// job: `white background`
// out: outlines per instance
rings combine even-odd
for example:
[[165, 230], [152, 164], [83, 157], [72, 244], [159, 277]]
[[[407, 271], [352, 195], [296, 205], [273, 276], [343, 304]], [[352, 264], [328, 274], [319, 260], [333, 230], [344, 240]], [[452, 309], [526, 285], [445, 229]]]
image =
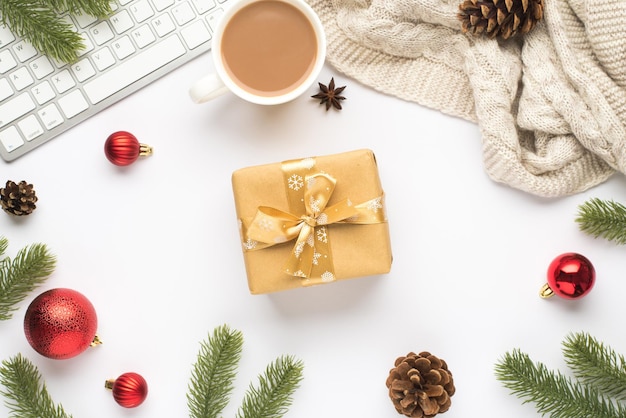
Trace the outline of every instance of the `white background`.
[[[426, 350], [446, 360], [458, 388], [446, 417], [534, 417], [535, 409], [509, 393], [494, 376], [494, 364], [508, 351], [519, 348], [550, 368], [567, 372], [560, 345], [569, 332], [585, 331], [622, 353], [626, 353], [626, 337], [623, 331], [625, 248], [582, 234], [575, 221], [579, 204], [592, 197], [626, 202], [626, 184], [621, 174], [584, 193], [562, 199], [542, 199], [491, 181], [483, 170], [480, 134], [477, 125], [379, 93], [325, 66], [319, 80], [327, 85], [333, 75], [338, 86], [346, 85], [343, 111], [329, 111], [307, 96], [277, 107], [258, 107], [228, 94], [202, 106], [191, 103], [187, 87], [212, 67], [208, 53], [11, 164], [1, 163], [0, 182], [25, 180], [34, 185], [40, 201], [33, 215], [17, 218], [0, 212], [0, 234], [9, 239], [8, 256], [35, 242], [45, 243], [59, 260], [53, 276], [23, 302], [11, 320], [0, 323], [0, 359], [22, 353], [38, 367], [55, 402], [76, 418], [168, 418], [188, 416], [187, 387], [200, 344], [219, 324], [242, 331], [245, 341], [235, 391], [223, 417], [234, 417], [247, 386], [279, 355], [291, 354], [305, 362], [304, 378], [287, 416], [300, 418], [339, 417], [397, 417], [384, 382], [397, 356]], [[352, 150], [365, 147], [375, 151], [386, 199], [394, 259], [391, 274], [266, 295], [248, 294], [230, 181], [231, 172], [241, 167]], [[37, 294], [54, 287], [70, 287], [86, 295], [97, 309], [102, 345], [69, 360], [51, 360], [38, 355], [26, 342], [21, 323], [28, 304]], [[595, 289], [580, 301], [538, 297], [550, 260], [567, 250], [582, 253], [594, 263], [598, 274]], [[125, 168], [114, 167], [104, 156], [103, 145], [109, 133], [126, 129], [154, 148], [154, 155]], [[132, 410], [120, 408], [103, 382], [131, 370], [146, 377], [150, 390], [146, 403]], [[0, 405], [0, 416], [8, 415], [8, 409]]]

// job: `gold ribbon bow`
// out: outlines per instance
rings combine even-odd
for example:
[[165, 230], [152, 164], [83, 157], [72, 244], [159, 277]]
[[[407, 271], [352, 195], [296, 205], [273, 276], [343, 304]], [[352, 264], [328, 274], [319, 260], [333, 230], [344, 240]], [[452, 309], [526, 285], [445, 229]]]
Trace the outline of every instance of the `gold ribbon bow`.
[[383, 208], [383, 195], [357, 205], [346, 199], [327, 207], [337, 181], [327, 173], [306, 174], [314, 164], [309, 159], [284, 162], [282, 166], [291, 213], [267, 206], [259, 206], [255, 215], [249, 222], [243, 222], [244, 249], [248, 251], [257, 250], [284, 243], [295, 239], [295, 244], [284, 267], [285, 272], [293, 276], [316, 280], [309, 280], [306, 284], [313, 284], [335, 280], [328, 226], [335, 223], [367, 224], [385, 222], [386, 218]]

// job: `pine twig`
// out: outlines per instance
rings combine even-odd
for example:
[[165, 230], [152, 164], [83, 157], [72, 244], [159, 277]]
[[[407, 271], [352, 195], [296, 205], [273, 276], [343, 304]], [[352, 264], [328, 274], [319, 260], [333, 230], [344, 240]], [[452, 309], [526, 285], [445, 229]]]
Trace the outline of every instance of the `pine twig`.
[[292, 402], [292, 395], [299, 386], [302, 379], [303, 363], [291, 356], [281, 356], [268, 365], [263, 375], [259, 375], [259, 381], [257, 387], [250, 385], [247, 391], [242, 404], [237, 414], [237, 418], [279, 418], [284, 416]]
[[578, 215], [576, 221], [582, 231], [596, 238], [601, 237], [614, 242], [620, 245], [626, 244], [626, 206], [611, 200], [604, 200], [597, 198], [593, 198], [580, 205]]
[[229, 397], [233, 389], [233, 382], [236, 376], [236, 369], [241, 357], [243, 342], [243, 334], [239, 331], [232, 331], [228, 326], [224, 325], [216, 328], [208, 340], [201, 343], [201, 348], [194, 366], [187, 396], [188, 407], [192, 418], [216, 418], [223, 410], [229, 401]]
[[61, 405], [55, 405], [48, 392], [45, 383], [43, 383], [41, 375], [36, 367], [27, 359], [19, 354], [8, 360], [3, 361], [0, 370], [0, 381], [6, 389], [6, 391], [0, 391], [1, 394], [7, 398], [5, 405], [12, 411], [9, 418], [72, 418], [71, 415], [66, 414]]
[[515, 350], [511, 353], [507, 353], [496, 366], [496, 377], [515, 395], [525, 400], [524, 403], [531, 402], [535, 404], [537, 411], [543, 415], [548, 414], [553, 418], [626, 418], [626, 411], [621, 404], [615, 404], [593, 388], [573, 381], [559, 372], [549, 371], [544, 364], [532, 362], [528, 355], [519, 350]]
[[[11, 318], [13, 313], [17, 309], [16, 305], [25, 299], [30, 292], [45, 281], [53, 272], [56, 265], [56, 257], [50, 253], [44, 244], [34, 244], [20, 250], [14, 260], [7, 257], [0, 261], [0, 320], [7, 320]], [[4, 246], [0, 242], [0, 250], [6, 249], [6, 240], [3, 240]], [[0, 254], [4, 254], [3, 250]]]
[[576, 333], [568, 336], [563, 344], [563, 350], [566, 362], [573, 372], [577, 379], [583, 383], [596, 387], [600, 392], [619, 400], [626, 400], [626, 362], [623, 356], [598, 341], [586, 333]]
[[17, 35], [28, 41], [37, 50], [60, 62], [70, 63], [75, 62], [84, 46], [83, 39], [79, 33], [75, 31], [71, 25], [61, 19], [60, 13], [67, 12], [74, 14], [86, 13], [99, 17], [104, 17], [112, 11], [110, 0], [1, 0], [0, 5], [0, 24], [6, 25]]

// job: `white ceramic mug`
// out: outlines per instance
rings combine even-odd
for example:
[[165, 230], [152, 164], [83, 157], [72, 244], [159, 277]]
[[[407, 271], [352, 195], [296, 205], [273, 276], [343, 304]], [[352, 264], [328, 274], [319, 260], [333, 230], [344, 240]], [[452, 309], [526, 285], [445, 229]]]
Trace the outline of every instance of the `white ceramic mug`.
[[326, 52], [326, 38], [322, 24], [318, 16], [304, 0], [231, 0], [218, 22], [212, 40], [212, 54], [215, 70], [193, 84], [189, 92], [194, 102], [201, 103], [214, 99], [229, 91], [252, 103], [267, 105], [281, 104], [292, 100], [304, 93], [315, 81], [324, 64]]

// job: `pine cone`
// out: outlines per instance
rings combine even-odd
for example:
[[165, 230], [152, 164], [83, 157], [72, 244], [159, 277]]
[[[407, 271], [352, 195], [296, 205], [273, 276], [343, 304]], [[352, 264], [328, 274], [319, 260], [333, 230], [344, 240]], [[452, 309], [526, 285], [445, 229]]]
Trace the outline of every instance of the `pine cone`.
[[3, 210], [8, 213], [19, 216], [31, 214], [36, 207], [37, 198], [32, 184], [22, 181], [18, 184], [10, 180], [6, 182], [5, 188], [0, 188], [0, 204]]
[[543, 16], [543, 0], [465, 0], [459, 5], [460, 12], [458, 16], [462, 23], [462, 32], [469, 32], [475, 35], [485, 34], [490, 38], [500, 37], [507, 39], [518, 34], [524, 34], [529, 32]]
[[399, 357], [395, 362], [395, 368], [391, 369], [386, 382], [389, 391], [389, 395], [397, 412], [408, 417], [421, 418], [434, 417], [436, 414], [446, 412], [452, 403], [450, 397], [456, 392], [452, 376], [445, 362], [428, 352], [422, 352], [418, 354], [411, 352], [405, 357]]

